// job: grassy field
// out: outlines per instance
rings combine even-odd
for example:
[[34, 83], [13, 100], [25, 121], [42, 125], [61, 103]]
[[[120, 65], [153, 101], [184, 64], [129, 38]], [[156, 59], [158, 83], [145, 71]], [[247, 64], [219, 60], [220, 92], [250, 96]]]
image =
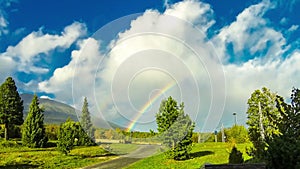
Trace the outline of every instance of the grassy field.
[[59, 169], [61, 168], [65, 169], [72, 168], [78, 168], [89, 165], [106, 161], [116, 157], [116, 155], [112, 154], [114, 151], [120, 154], [125, 154], [136, 149], [137, 147], [136, 145], [120, 144], [113, 144], [109, 146], [112, 148], [112, 153], [105, 150], [99, 146], [85, 147], [76, 147], [72, 150], [68, 156], [62, 154], [56, 150], [56, 147], [46, 148], [29, 148], [16, 144], [12, 144], [13, 142], [10, 144], [0, 146], [0, 168], [55, 168]]
[[[202, 143], [198, 144], [194, 144], [191, 156], [192, 156], [192, 158], [188, 160], [182, 161], [177, 161], [169, 159], [166, 159], [162, 153], [158, 154], [154, 156], [141, 160], [127, 167], [126, 169], [145, 169], [150, 168], [155, 169], [166, 168], [171, 169], [180, 168], [184, 169], [187, 168], [191, 169], [195, 168], [199, 169], [200, 168], [205, 164], [221, 164], [228, 163], [229, 151], [230, 153], [232, 145], [227, 143]], [[237, 145], [238, 150], [239, 150], [243, 152], [243, 156], [245, 160], [246, 160], [251, 158], [246, 154], [246, 147], [250, 147], [250, 144], [241, 144]]]

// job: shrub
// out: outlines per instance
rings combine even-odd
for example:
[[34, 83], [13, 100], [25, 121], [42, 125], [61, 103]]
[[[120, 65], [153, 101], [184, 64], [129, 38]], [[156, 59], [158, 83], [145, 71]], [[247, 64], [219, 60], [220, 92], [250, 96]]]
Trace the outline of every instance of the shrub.
[[232, 164], [239, 164], [244, 162], [244, 160], [241, 152], [234, 146], [231, 151], [229, 157], [229, 163]]

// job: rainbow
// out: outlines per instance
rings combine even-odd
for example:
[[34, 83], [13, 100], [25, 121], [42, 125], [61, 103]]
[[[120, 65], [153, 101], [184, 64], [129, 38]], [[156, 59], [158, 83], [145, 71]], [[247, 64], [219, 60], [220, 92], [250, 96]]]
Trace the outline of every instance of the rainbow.
[[165, 92], [173, 87], [176, 83], [172, 82], [171, 82], [166, 85], [166, 86], [159, 90], [159, 92], [153, 96], [150, 100], [143, 105], [141, 109], [138, 113], [132, 120], [127, 127], [127, 132], [131, 131], [134, 127], [137, 121], [146, 111], [160, 96], [164, 94], [164, 92]]

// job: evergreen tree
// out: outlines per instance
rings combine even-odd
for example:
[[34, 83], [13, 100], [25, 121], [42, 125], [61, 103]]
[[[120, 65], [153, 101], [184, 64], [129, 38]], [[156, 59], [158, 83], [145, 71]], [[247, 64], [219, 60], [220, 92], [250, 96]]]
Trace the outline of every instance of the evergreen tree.
[[43, 119], [44, 121], [44, 118], [43, 109], [39, 107], [39, 103], [37, 95], [34, 95], [34, 96], [30, 105], [29, 112], [25, 121], [23, 125], [22, 132], [22, 141], [23, 145], [33, 148], [36, 147], [44, 147], [46, 144], [48, 140], [46, 136], [46, 134]]
[[166, 152], [167, 156], [176, 160], [181, 160], [189, 158], [189, 152], [191, 151], [192, 139], [192, 135], [194, 127], [194, 123], [193, 123], [188, 115], [184, 113], [184, 106], [183, 102], [178, 108], [176, 101], [170, 96], [167, 100], [163, 100], [160, 106], [159, 111], [156, 115], [156, 120], [158, 127], [158, 131], [163, 140], [163, 144], [171, 150]]
[[4, 136], [6, 140], [8, 140], [10, 131], [8, 130], [14, 126], [12, 125], [21, 125], [23, 122], [23, 111], [24, 107], [23, 106], [23, 102], [17, 90], [17, 88], [14, 81], [12, 77], [8, 77], [4, 83], [0, 86], [0, 123], [5, 125], [4, 126]]
[[92, 124], [90, 113], [88, 109], [88, 104], [87, 99], [85, 96], [83, 105], [82, 109], [81, 124], [81, 125], [83, 129], [87, 134], [90, 138], [94, 139], [94, 130]]
[[244, 162], [243, 156], [241, 155], [243, 155], [242, 152], [241, 152], [234, 146], [231, 151], [229, 155], [229, 163], [232, 164], [240, 164]]

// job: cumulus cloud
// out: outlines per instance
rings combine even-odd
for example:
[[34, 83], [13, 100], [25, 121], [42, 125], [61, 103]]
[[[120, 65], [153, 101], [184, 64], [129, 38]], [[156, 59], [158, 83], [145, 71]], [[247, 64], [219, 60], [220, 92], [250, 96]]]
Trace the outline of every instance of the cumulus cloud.
[[82, 80], [78, 81], [82, 84], [75, 84], [83, 87], [82, 90], [83, 92], [85, 87], [87, 91], [91, 89], [86, 87], [91, 86], [93, 82], [89, 81], [94, 78], [94, 74], [97, 69], [97, 65], [100, 54], [99, 51], [99, 42], [92, 38], [87, 39], [79, 42], [79, 50], [73, 50], [71, 58], [72, 58], [71, 62], [67, 65], [61, 68], [55, 70], [52, 77], [48, 80], [39, 83], [39, 90], [50, 93], [56, 93], [56, 97], [58, 97], [62, 100], [66, 100], [70, 101], [70, 98], [72, 98], [72, 88], [73, 78], [76, 77], [80, 78]]
[[268, 1], [263, 1], [257, 4], [252, 5], [243, 11], [237, 16], [235, 21], [221, 29], [219, 34], [215, 38], [213, 41], [218, 51], [218, 54], [225, 59], [229, 60], [229, 59], [238, 61], [246, 61], [255, 57], [274, 58], [280, 57], [284, 53], [286, 41], [281, 32], [279, 32], [268, 26], [267, 20], [263, 18], [266, 11], [267, 11], [274, 6]]
[[9, 74], [13, 74], [15, 72], [35, 73], [39, 74], [48, 72], [48, 67], [38, 66], [39, 61], [48, 55], [49, 52], [58, 48], [65, 49], [69, 48], [71, 44], [72, 44], [80, 37], [86, 34], [86, 25], [78, 22], [74, 22], [74, 23], [64, 28], [63, 32], [57, 35], [53, 34], [43, 33], [43, 30], [41, 28], [39, 31], [33, 32], [28, 35], [21, 40], [16, 46], [9, 46], [4, 53], [0, 53], [0, 69], [2, 69]]
[[[200, 1], [187, 0], [168, 6], [163, 13], [153, 10], [148, 10], [138, 17], [130, 22], [130, 28], [125, 31], [121, 30], [117, 37], [106, 46], [102, 46], [101, 37], [101, 31], [95, 34], [99, 35], [80, 42], [78, 49], [72, 52], [71, 62], [66, 66], [56, 69], [52, 77], [45, 81], [39, 83], [39, 89], [45, 92], [54, 93], [57, 99], [64, 100], [80, 109], [82, 104], [83, 97], [87, 95], [93, 113], [109, 120], [118, 120], [119, 124], [126, 126], [131, 120], [135, 119], [137, 113], [146, 112], [137, 119], [141, 122], [140, 129], [149, 130], [149, 125], [155, 126], [153, 120], [161, 99], [170, 95], [174, 96], [177, 100], [185, 102], [186, 111], [197, 123], [197, 127], [204, 131], [210, 131], [223, 121], [231, 121], [233, 112], [237, 112], [240, 119], [239, 123], [244, 123], [246, 119], [247, 100], [254, 90], [265, 86], [283, 96], [288, 97], [292, 86], [299, 86], [299, 73], [300, 55], [298, 51], [294, 51], [286, 57], [282, 56], [289, 47], [283, 34], [270, 26], [264, 16], [267, 11], [275, 6], [268, 1], [262, 1], [243, 10], [232, 23], [222, 28], [210, 39], [206, 39], [207, 31], [216, 22], [213, 18], [213, 11], [209, 5]], [[171, 82], [173, 86], [168, 89], [163, 89]], [[220, 56], [221, 62], [217, 57], [216, 53]], [[226, 104], [223, 111], [224, 100]]]
[[[72, 61], [67, 65], [56, 70], [51, 78], [39, 84], [39, 89], [44, 92], [55, 93], [56, 98], [60, 100], [71, 99], [70, 94], [72, 94], [74, 104], [80, 109], [83, 96], [88, 96], [90, 104], [94, 113], [103, 113], [100, 115], [109, 120], [118, 120], [126, 126], [139, 113], [145, 108], [145, 103], [154, 98], [158, 100], [152, 100], [151, 107], [147, 108], [147, 112], [137, 120], [144, 122], [155, 123], [154, 118], [161, 99], [170, 95], [176, 98], [179, 102], [183, 101], [186, 103], [187, 111], [193, 119], [197, 118], [199, 109], [203, 114], [201, 120], [203, 124], [208, 117], [215, 119], [221, 118], [222, 115], [212, 116], [217, 113], [222, 113], [222, 104], [224, 100], [224, 80], [222, 76], [223, 73], [215, 55], [211, 52], [212, 46], [204, 40], [206, 37], [204, 33], [215, 22], [212, 18], [212, 11], [207, 3], [192, 1], [184, 1], [171, 6], [163, 13], [153, 10], [148, 10], [136, 19], [131, 21], [130, 28], [124, 31], [119, 33], [118, 37], [109, 44], [109, 49], [105, 52], [100, 52], [101, 46], [101, 30], [95, 34], [100, 34], [99, 39], [96, 37], [91, 38], [82, 44], [78, 50], [72, 52]], [[210, 102], [216, 102], [217, 106], [212, 106]], [[170, 89], [163, 89], [169, 85]], [[192, 95], [196, 97], [189, 97]]]

